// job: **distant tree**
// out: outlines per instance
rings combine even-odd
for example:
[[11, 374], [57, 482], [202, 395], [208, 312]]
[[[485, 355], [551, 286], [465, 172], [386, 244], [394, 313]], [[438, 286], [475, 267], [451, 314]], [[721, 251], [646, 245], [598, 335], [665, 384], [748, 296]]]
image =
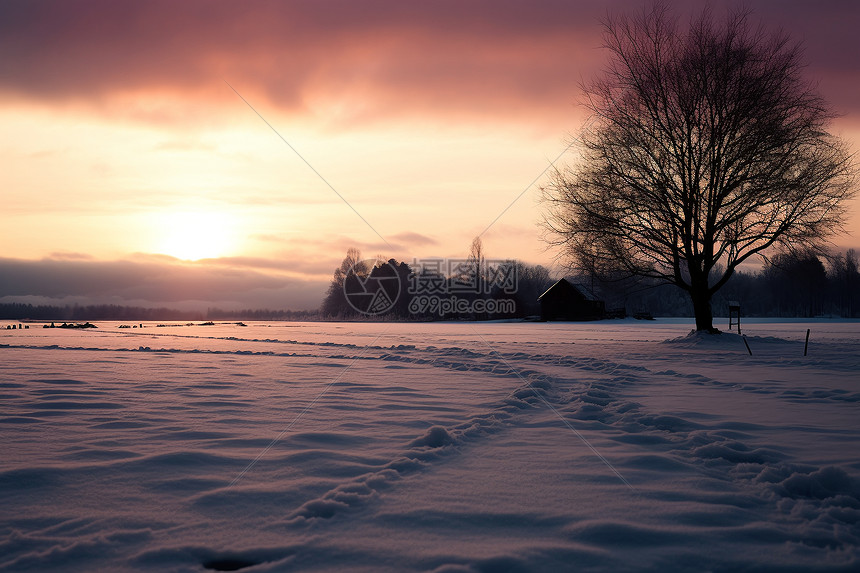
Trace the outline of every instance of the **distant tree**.
[[479, 236], [473, 239], [470, 247], [469, 254], [465, 261], [461, 262], [457, 268], [453, 269], [451, 279], [455, 284], [454, 290], [461, 290], [466, 293], [477, 294], [483, 290], [486, 281], [485, 270], [485, 258], [482, 241]]
[[831, 300], [838, 313], [843, 317], [852, 318], [860, 314], [860, 271], [857, 254], [854, 249], [850, 249], [843, 255], [839, 254], [831, 258], [828, 278], [831, 284]]
[[514, 271], [516, 279], [516, 292], [514, 296], [516, 307], [516, 314], [522, 317], [540, 315], [540, 305], [537, 298], [550, 287], [554, 282], [550, 276], [549, 270], [541, 265], [530, 265], [517, 260], [511, 263], [516, 267]]
[[[410, 268], [406, 263], [402, 263], [393, 258], [386, 261], [380, 254], [368, 272], [364, 269], [359, 269], [348, 276], [347, 280], [357, 281], [352, 288], [346, 288], [348, 293], [368, 293], [364, 301], [368, 306], [364, 308], [371, 316], [384, 317], [405, 317], [408, 313], [409, 295], [408, 291]], [[363, 284], [358, 284], [357, 277], [362, 278]]]
[[720, 291], [716, 293], [712, 302], [716, 313], [718, 309], [724, 317], [728, 314], [728, 302], [733, 301], [739, 302], [741, 306], [741, 312], [746, 316], [763, 315], [772, 314], [771, 310], [775, 302], [765, 283], [763, 276], [759, 273], [745, 272], [737, 269], [732, 277]]
[[[475, 237], [471, 243], [469, 256], [467, 262], [471, 275], [471, 282], [474, 286], [474, 292], [470, 294], [472, 299], [486, 299], [488, 294], [487, 289], [489, 288], [486, 263], [481, 237]], [[491, 317], [485, 312], [473, 312], [472, 318], [476, 320], [485, 320]]]
[[822, 313], [827, 287], [827, 279], [824, 265], [814, 252], [790, 252], [777, 254], [768, 261], [763, 271], [763, 276], [773, 299], [777, 305], [777, 316], [804, 317], [813, 317]]
[[468, 259], [468, 264], [472, 270], [472, 274], [477, 278], [477, 283], [482, 290], [486, 279], [485, 268], [486, 258], [484, 254], [483, 244], [480, 237], [475, 237], [472, 242], [470, 247], [470, 251]]
[[[351, 247], [340, 265], [335, 271], [320, 310], [321, 317], [331, 318], [347, 318], [356, 316], [381, 318], [386, 317], [406, 318], [410, 316], [410, 304], [412, 295], [409, 291], [411, 276], [413, 271], [407, 263], [391, 258], [387, 262], [381, 254], [374, 259], [363, 260], [360, 250]], [[373, 308], [374, 301], [384, 309]], [[378, 289], [385, 293], [377, 293]], [[374, 295], [383, 295], [378, 298]]]
[[[457, 265], [449, 268], [448, 287], [449, 295], [459, 300], [473, 301], [480, 298], [486, 298], [486, 290], [488, 286], [488, 280], [486, 262], [482, 241], [479, 237], [475, 237], [471, 243], [469, 253], [466, 259], [459, 261]], [[454, 312], [447, 318], [468, 318], [480, 320], [488, 317], [482, 313], [470, 313], [466, 315]]]
[[[844, 202], [854, 194], [854, 164], [845, 144], [825, 131], [832, 116], [824, 102], [802, 78], [801, 51], [782, 32], [771, 36], [750, 27], [748, 13], [735, 13], [718, 25], [706, 10], [683, 32], [664, 4], [658, 3], [640, 15], [605, 20], [605, 40], [611, 59], [603, 75], [585, 88], [585, 105], [593, 114], [580, 136], [582, 159], [576, 168], [558, 171], [544, 192], [548, 241], [563, 248], [562, 254], [575, 268], [622, 269], [627, 273], [677, 285], [690, 296], [698, 330], [714, 331], [711, 298], [731, 277], [739, 264], [778, 245], [817, 249], [844, 221]], [[718, 263], [723, 266], [720, 275], [713, 272]]]
[[349, 248], [346, 255], [341, 264], [335, 271], [325, 298], [321, 306], [321, 312], [323, 316], [344, 318], [352, 315], [356, 312], [347, 301], [344, 288], [345, 281], [349, 280], [351, 271], [367, 274], [370, 269], [366, 269], [362, 261], [360, 249]]

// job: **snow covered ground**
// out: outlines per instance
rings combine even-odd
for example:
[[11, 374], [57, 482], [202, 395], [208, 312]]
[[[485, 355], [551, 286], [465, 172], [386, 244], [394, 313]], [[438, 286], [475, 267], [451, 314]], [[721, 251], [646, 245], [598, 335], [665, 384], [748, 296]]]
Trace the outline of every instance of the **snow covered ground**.
[[[659, 320], [654, 322], [401, 324], [263, 323], [121, 329], [118, 323], [100, 323], [96, 330], [0, 330], [0, 570], [280, 571], [728, 571], [860, 571], [860, 322], [745, 321], [751, 356], [739, 335], [688, 336], [691, 320]], [[808, 356], [803, 356], [805, 329], [811, 328]]]

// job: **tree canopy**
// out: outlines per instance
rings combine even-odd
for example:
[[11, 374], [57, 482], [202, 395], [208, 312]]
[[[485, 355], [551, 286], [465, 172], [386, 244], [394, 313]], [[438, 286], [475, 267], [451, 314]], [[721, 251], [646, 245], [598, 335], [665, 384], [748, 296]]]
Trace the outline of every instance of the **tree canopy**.
[[777, 247], [817, 249], [844, 223], [845, 201], [854, 194], [855, 168], [846, 144], [826, 131], [833, 114], [803, 75], [802, 49], [781, 32], [770, 34], [753, 25], [747, 12], [735, 12], [719, 23], [707, 9], [684, 30], [665, 5], [659, 3], [637, 15], [605, 19], [605, 45], [610, 55], [606, 69], [584, 89], [586, 106], [593, 114], [579, 136], [581, 159], [576, 166], [557, 171], [544, 190], [548, 241], [563, 248], [562, 254], [572, 266], [598, 274], [622, 270], [631, 275], [655, 278], [679, 286], [691, 296], [698, 330], [713, 330], [710, 297], [729, 280], [739, 263]]

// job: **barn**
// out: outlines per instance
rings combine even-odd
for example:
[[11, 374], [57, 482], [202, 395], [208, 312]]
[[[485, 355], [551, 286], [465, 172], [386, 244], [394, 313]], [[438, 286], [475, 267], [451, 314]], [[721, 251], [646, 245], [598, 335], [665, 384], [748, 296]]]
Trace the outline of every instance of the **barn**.
[[541, 320], [546, 321], [560, 320], [569, 321], [576, 321], [597, 320], [605, 317], [605, 303], [597, 298], [583, 285], [570, 278], [561, 278], [538, 297], [541, 309]]

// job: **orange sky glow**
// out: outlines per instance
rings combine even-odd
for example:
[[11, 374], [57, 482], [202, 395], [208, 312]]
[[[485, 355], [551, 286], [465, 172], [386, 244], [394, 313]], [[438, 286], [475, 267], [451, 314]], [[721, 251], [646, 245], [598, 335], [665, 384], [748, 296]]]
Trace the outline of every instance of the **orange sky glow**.
[[[4, 2], [0, 7], [0, 262], [0, 302], [104, 302], [181, 307], [202, 304], [252, 308], [314, 308], [319, 304], [332, 272], [351, 246], [367, 255], [399, 258], [466, 257], [472, 238], [482, 232], [486, 256], [553, 265], [554, 254], [540, 239], [539, 175], [564, 150], [587, 116], [576, 104], [579, 81], [599, 71], [604, 61], [599, 20], [607, 11], [641, 10], [641, 1], [455, 2], [341, 2]], [[855, 2], [786, 2], [758, 0], [745, 3], [767, 28], [782, 28], [804, 44], [809, 76], [840, 116], [831, 127], [856, 151], [860, 145], [860, 67], [856, 62], [859, 7]], [[860, 200], [854, 201], [847, 235], [835, 239], [841, 247], [860, 246]], [[289, 146], [235, 94], [232, 85], [287, 142]], [[721, 17], [727, 5], [711, 2], [714, 14]], [[57, 277], [71, 277], [66, 284], [46, 284]], [[559, 162], [577, 161], [570, 150]], [[81, 272], [104, 280], [80, 280]], [[492, 223], [521, 194], [511, 208]]]

